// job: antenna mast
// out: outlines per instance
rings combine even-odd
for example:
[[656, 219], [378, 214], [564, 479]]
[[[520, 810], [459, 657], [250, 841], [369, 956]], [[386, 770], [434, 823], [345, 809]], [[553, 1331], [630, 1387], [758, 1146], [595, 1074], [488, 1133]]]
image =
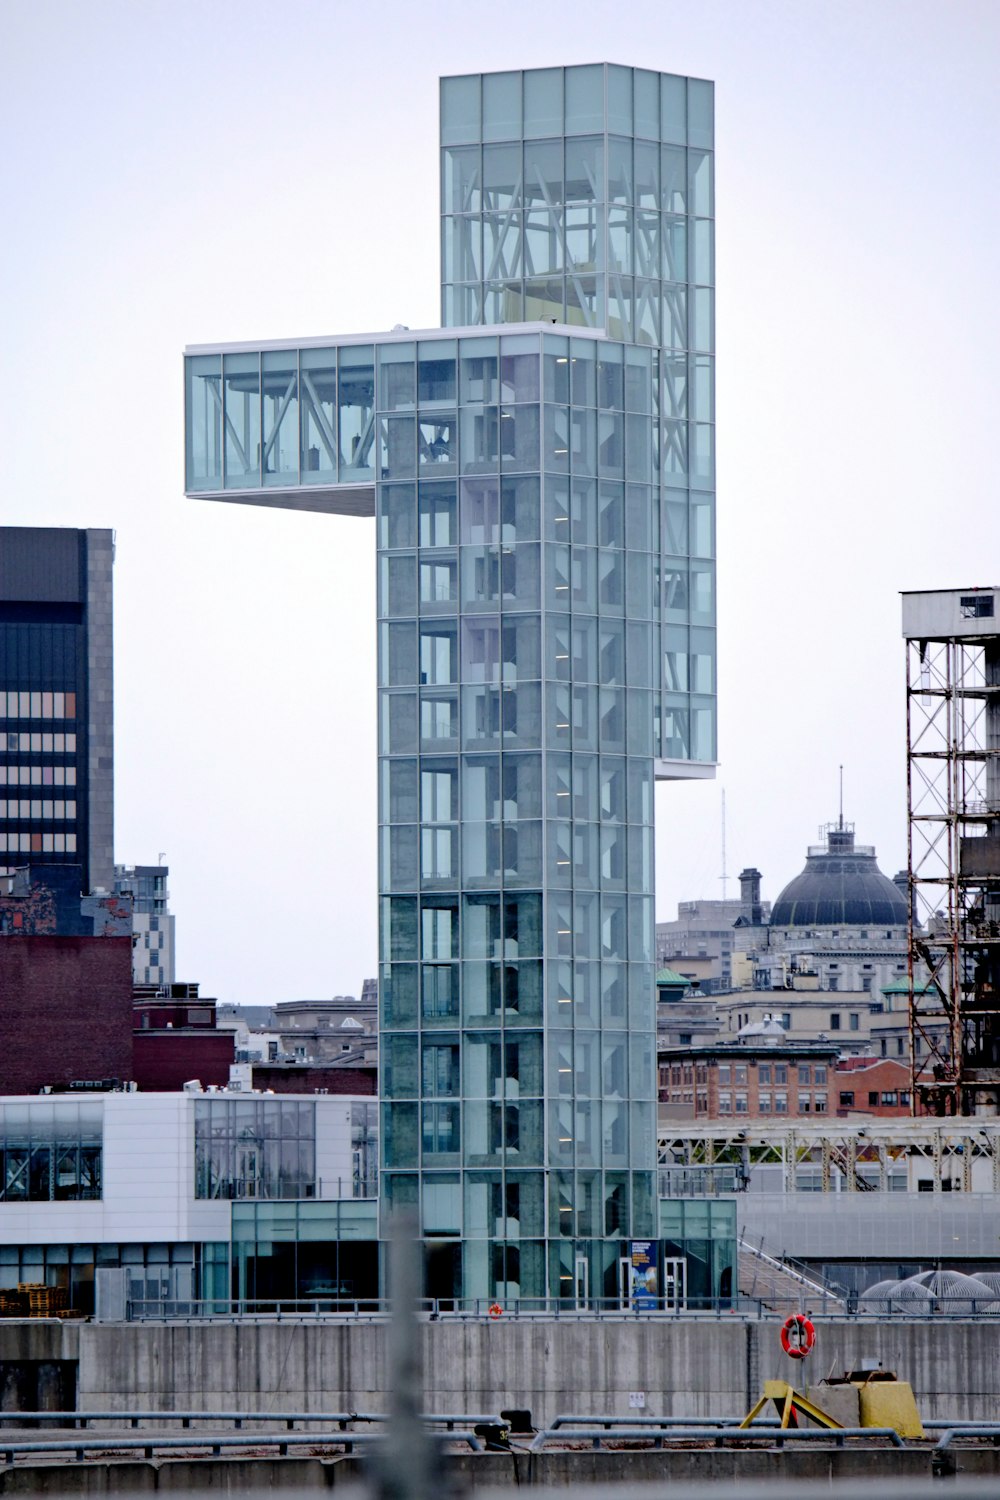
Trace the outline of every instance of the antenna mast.
[[844, 828], [843, 801], [843, 764], [840, 764], [839, 769], [839, 831], [843, 832]]
[[723, 902], [727, 899], [727, 875], [726, 852], [726, 799], [725, 788], [721, 789], [721, 856], [722, 872], [721, 877]]

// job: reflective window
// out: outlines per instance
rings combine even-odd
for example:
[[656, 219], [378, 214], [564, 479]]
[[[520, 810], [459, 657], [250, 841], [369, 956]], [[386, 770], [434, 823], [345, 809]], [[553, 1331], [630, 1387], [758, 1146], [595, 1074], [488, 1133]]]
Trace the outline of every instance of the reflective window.
[[315, 1105], [291, 1098], [273, 1099], [215, 1099], [209, 1101], [195, 1100], [195, 1150], [196, 1198], [306, 1198], [315, 1196]]
[[100, 1105], [61, 1101], [50, 1105], [0, 1105], [0, 1201], [76, 1201], [102, 1198], [103, 1109]]

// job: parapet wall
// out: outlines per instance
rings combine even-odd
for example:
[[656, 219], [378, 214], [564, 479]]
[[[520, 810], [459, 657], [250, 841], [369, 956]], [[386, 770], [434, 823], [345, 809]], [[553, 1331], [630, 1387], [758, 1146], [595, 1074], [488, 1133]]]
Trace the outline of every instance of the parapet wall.
[[[1000, 1363], [996, 1356], [998, 1330], [994, 1322], [821, 1322], [808, 1366], [795, 1365], [780, 1353], [777, 1322], [747, 1323], [734, 1317], [724, 1321], [687, 1319], [439, 1321], [422, 1325], [426, 1410], [486, 1413], [509, 1407], [528, 1408], [539, 1426], [561, 1412], [628, 1413], [631, 1393], [642, 1393], [647, 1414], [697, 1417], [743, 1414], [759, 1396], [766, 1378], [783, 1377], [803, 1385], [875, 1357], [911, 1383], [924, 1417], [995, 1420], [1000, 1407]], [[149, 1324], [50, 1324], [0, 1322], [0, 1379], [15, 1407], [13, 1372], [38, 1362], [77, 1361], [76, 1388], [79, 1409], [384, 1410], [388, 1407], [387, 1329], [384, 1324], [316, 1322]]]

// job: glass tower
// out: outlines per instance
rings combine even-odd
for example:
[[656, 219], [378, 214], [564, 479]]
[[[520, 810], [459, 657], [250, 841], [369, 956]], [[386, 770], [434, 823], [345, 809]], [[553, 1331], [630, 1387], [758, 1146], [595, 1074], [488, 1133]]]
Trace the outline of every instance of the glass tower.
[[712, 86], [701, 81], [601, 65], [443, 79], [441, 103], [443, 329], [370, 338], [189, 351], [187, 365], [188, 493], [376, 517], [378, 566], [380, 988], [383, 1206], [415, 1208], [428, 1249], [428, 1294], [452, 1298], [615, 1298], [631, 1239], [656, 1240], [653, 779], [711, 775], [715, 755]]

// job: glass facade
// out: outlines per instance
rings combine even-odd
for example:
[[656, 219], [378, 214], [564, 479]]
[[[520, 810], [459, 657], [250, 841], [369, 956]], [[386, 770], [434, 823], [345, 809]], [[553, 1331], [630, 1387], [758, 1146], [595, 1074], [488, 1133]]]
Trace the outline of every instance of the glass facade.
[[[395, 346], [390, 383], [377, 387], [382, 429], [398, 388], [408, 393], [416, 433], [439, 424], [452, 434], [442, 459], [382, 480], [378, 502], [383, 1193], [388, 1203], [416, 1205], [432, 1256], [432, 1294], [511, 1298], [577, 1294], [580, 1259], [595, 1297], [614, 1294], [623, 1238], [652, 1232], [655, 1111], [653, 969], [654, 587], [658, 497], [652, 481], [655, 351], [564, 333], [491, 330], [474, 337]], [[437, 371], [427, 409], [416, 376], [427, 360]]]
[[[188, 493], [298, 506], [323, 489], [331, 509], [349, 509], [356, 486], [370, 485], [375, 502], [378, 581], [381, 1205], [416, 1209], [429, 1251], [429, 1296], [587, 1299], [617, 1296], [629, 1237], [655, 1238], [654, 778], [710, 774], [715, 755], [714, 452], [712, 85], [605, 65], [443, 79], [441, 105], [443, 331], [329, 345], [196, 350], [187, 357]], [[271, 485], [296, 492], [279, 500], [250, 495]]]
[[103, 1112], [100, 1104], [81, 1104], [70, 1100], [49, 1104], [0, 1104], [0, 1202], [27, 1202], [99, 1200], [102, 1196]]
[[[654, 702], [656, 755], [666, 761], [713, 762], [716, 754], [714, 240], [714, 91], [711, 82], [604, 64], [445, 78], [441, 82], [442, 317], [446, 327], [537, 320], [601, 330], [611, 339], [652, 351], [653, 406], [643, 413], [627, 398], [603, 385], [596, 406], [625, 410], [634, 438], [625, 480], [655, 486], [659, 503], [652, 519], [659, 533], [649, 546], [662, 554], [654, 579], [662, 694]], [[621, 442], [610, 420], [600, 421], [599, 456], [618, 458]], [[652, 444], [644, 450], [638, 440], [645, 416], [652, 416]]]
[[368, 1299], [378, 1303], [379, 1283], [376, 1206], [374, 1202], [320, 1201], [309, 1203], [239, 1203], [233, 1205], [231, 1297], [257, 1302], [272, 1299], [316, 1300], [325, 1306]]
[[283, 1199], [313, 1198], [316, 1194], [316, 1105], [293, 1098], [249, 1099], [218, 1098], [194, 1103], [195, 1147], [195, 1196], [199, 1199], [239, 1199], [246, 1198]]

